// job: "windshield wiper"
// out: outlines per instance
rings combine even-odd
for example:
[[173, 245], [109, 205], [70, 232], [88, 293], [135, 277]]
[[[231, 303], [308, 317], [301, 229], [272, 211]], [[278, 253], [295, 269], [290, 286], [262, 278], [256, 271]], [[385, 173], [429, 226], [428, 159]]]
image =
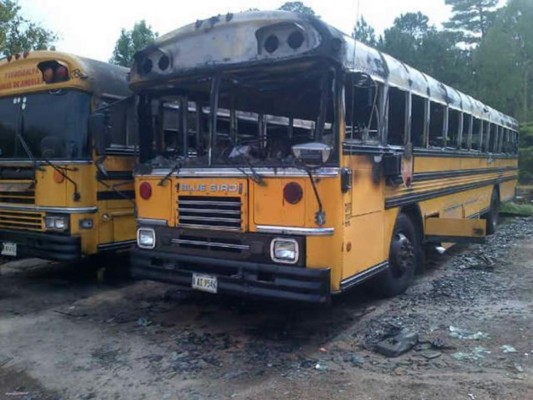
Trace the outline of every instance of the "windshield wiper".
[[174, 165], [166, 175], [162, 178], [158, 184], [158, 186], [163, 186], [166, 181], [171, 177], [174, 172], [179, 172], [179, 171], [181, 168], [181, 162], [178, 160], [176, 160], [176, 162]]
[[[232, 151], [227, 157], [223, 157], [224, 161], [225, 159], [229, 160], [230, 164], [234, 166], [238, 170], [245, 176], [261, 186], [266, 186], [266, 183], [262, 175], [259, 174], [255, 169], [255, 168], [246, 156], [246, 152], [242, 151], [242, 146], [235, 146]], [[245, 161], [251, 172], [251, 175], [247, 173], [244, 169], [237, 165], [236, 164], [236, 159], [241, 159]]]

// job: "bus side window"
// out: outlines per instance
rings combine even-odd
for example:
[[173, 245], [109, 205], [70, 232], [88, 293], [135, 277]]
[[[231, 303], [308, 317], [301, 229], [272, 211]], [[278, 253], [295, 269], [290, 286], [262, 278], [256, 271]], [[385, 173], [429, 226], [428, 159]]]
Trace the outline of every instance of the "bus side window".
[[393, 87], [390, 87], [388, 93], [388, 136], [387, 143], [393, 145], [404, 145], [406, 136], [406, 123], [407, 101], [408, 93]]
[[483, 153], [487, 151], [487, 145], [489, 137], [490, 131], [490, 122], [488, 121], [483, 120], [482, 123], [482, 131], [480, 141], [480, 149]]
[[480, 149], [480, 142], [482, 137], [481, 134], [483, 123], [481, 119], [473, 117], [473, 122], [472, 138], [471, 143], [471, 149], [479, 151]]
[[424, 135], [425, 129], [425, 104], [427, 100], [419, 96], [413, 94], [412, 97], [411, 128], [411, 139], [413, 146], [418, 147], [425, 147]]
[[353, 74], [348, 76], [347, 82], [345, 86], [345, 111], [346, 131], [345, 138], [360, 141], [375, 141], [379, 140], [378, 131], [378, 115], [379, 92], [382, 86], [363, 74]]
[[440, 103], [430, 102], [430, 113], [429, 136], [429, 145], [433, 147], [443, 147], [445, 143], [445, 119], [446, 107]]
[[498, 126], [498, 144], [497, 142], [498, 149], [498, 153], [500, 153], [504, 152], [503, 149], [504, 133], [504, 129], [502, 126]]
[[458, 143], [458, 139], [462, 136], [463, 132], [462, 131], [461, 116], [461, 112], [455, 109], [450, 108], [448, 116], [448, 128], [447, 143], [447, 147], [456, 149], [460, 147], [460, 143]]
[[467, 114], [463, 114], [463, 133], [461, 142], [460, 147], [464, 150], [468, 150], [469, 148], [469, 144], [471, 139], [472, 129], [473, 118], [471, 115]]
[[136, 104], [132, 99], [118, 100], [114, 99], [104, 98], [100, 106], [106, 107], [102, 110], [106, 117], [106, 123], [109, 130], [110, 138], [110, 142], [109, 149], [132, 150], [136, 144], [136, 129], [134, 117], [136, 110]]
[[487, 149], [488, 152], [496, 153], [497, 151], [498, 135], [498, 127], [497, 125], [492, 123], [490, 126], [489, 135], [489, 137]]

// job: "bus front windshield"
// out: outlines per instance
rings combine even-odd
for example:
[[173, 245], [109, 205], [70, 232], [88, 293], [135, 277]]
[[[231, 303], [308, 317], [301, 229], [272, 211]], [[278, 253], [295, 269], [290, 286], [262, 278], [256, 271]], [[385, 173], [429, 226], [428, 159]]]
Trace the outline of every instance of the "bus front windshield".
[[333, 149], [329, 164], [335, 164], [338, 159], [338, 130], [335, 122], [335, 72], [323, 65], [306, 65], [302, 66], [254, 69], [226, 72], [214, 77], [199, 77], [167, 86], [163, 89], [148, 92], [141, 97], [140, 117], [141, 147], [150, 147], [149, 156], [144, 158], [153, 164], [164, 163], [174, 159], [179, 160], [181, 165], [190, 165], [194, 167], [220, 167], [238, 165], [244, 166], [249, 165], [269, 167], [294, 166], [294, 160], [290, 148], [297, 143], [320, 142], [330, 145]]
[[0, 98], [0, 159], [27, 159], [66, 160], [88, 158], [87, 133], [88, 119], [90, 111], [90, 95], [79, 91], [67, 90], [54, 91]]

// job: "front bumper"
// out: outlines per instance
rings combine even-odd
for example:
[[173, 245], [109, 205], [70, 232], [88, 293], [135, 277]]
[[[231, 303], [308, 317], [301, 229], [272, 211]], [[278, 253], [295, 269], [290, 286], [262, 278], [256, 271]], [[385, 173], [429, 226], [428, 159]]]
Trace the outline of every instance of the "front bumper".
[[50, 233], [43, 233], [7, 230], [0, 230], [0, 243], [7, 242], [16, 243], [17, 247], [17, 254], [15, 258], [33, 258], [33, 257], [63, 262], [70, 261], [75, 261], [81, 259], [81, 242], [80, 237], [66, 236]]
[[147, 279], [191, 287], [193, 273], [198, 273], [216, 276], [218, 283], [218, 292], [227, 294], [316, 303], [325, 303], [330, 301], [330, 268], [310, 269], [304, 267], [284, 266], [262, 263], [226, 259], [148, 250], [138, 249], [132, 252], [131, 261], [131, 272], [133, 277], [139, 279]]

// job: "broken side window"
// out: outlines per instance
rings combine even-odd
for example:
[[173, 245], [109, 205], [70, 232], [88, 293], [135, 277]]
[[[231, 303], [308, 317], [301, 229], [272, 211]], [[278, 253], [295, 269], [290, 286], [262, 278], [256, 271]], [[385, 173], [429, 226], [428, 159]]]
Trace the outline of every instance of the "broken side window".
[[434, 102], [430, 102], [430, 113], [429, 136], [429, 145], [433, 147], [444, 147], [445, 143], [445, 129], [445, 116], [446, 108], [444, 105]]
[[411, 127], [411, 139], [413, 146], [418, 147], [425, 147], [425, 143], [424, 136], [425, 130], [426, 114], [425, 109], [427, 100], [419, 96], [413, 94], [412, 97]]
[[447, 143], [447, 147], [453, 148], [455, 149], [460, 147], [460, 144], [458, 143], [458, 139], [463, 132], [461, 130], [462, 126], [461, 121], [461, 111], [449, 107], [448, 116], [448, 128]]
[[487, 121], [484, 121], [483, 126], [482, 140], [481, 149], [482, 152], [488, 152], [489, 150], [489, 144], [491, 129], [491, 123]]
[[460, 145], [461, 149], [468, 150], [469, 148], [469, 142], [471, 139], [473, 119], [474, 118], [470, 115], [465, 113], [463, 116], [463, 133], [461, 143]]
[[347, 76], [345, 87], [345, 121], [346, 131], [345, 138], [360, 142], [368, 142], [373, 143], [378, 142], [379, 138], [378, 131], [378, 105], [379, 93], [381, 85], [371, 79], [367, 74], [351, 74]]
[[498, 127], [496, 124], [492, 123], [490, 125], [489, 132], [487, 148], [486, 150], [493, 153], [497, 152], [498, 134]]
[[482, 136], [481, 134], [483, 126], [483, 121], [478, 118], [474, 117], [473, 120], [472, 140], [471, 141], [471, 149], [479, 151], [480, 149], [480, 143]]
[[393, 145], [404, 145], [406, 141], [406, 123], [407, 101], [408, 93], [399, 89], [391, 86], [388, 91], [388, 136], [387, 143]]

